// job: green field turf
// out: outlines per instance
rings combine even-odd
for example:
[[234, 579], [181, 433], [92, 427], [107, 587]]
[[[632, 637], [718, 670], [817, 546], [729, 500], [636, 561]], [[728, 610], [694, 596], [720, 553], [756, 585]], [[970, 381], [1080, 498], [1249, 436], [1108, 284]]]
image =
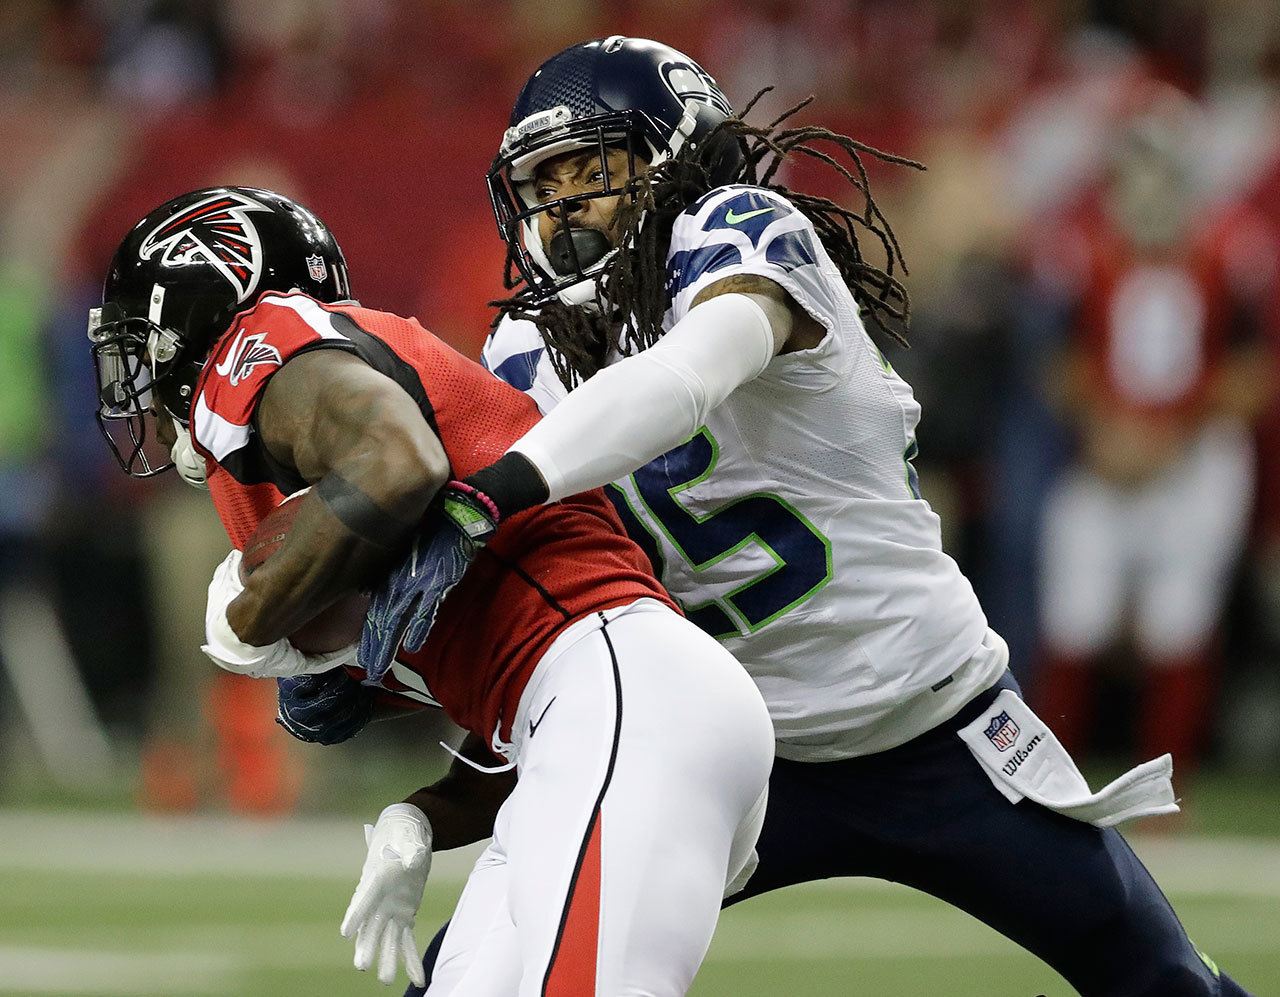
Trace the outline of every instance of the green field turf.
[[[128, 816], [0, 813], [0, 836], [7, 844], [0, 862], [0, 994], [337, 996], [397, 993], [350, 968], [350, 945], [336, 933], [364, 852], [357, 821], [317, 819], [262, 826], [222, 819], [156, 822]], [[748, 902], [726, 913], [693, 994], [745, 996], [885, 994], [901, 997], [1025, 997], [1072, 994], [1064, 982], [984, 926], [926, 897], [879, 884], [823, 883]], [[1280, 994], [1280, 843], [1263, 839], [1195, 838], [1139, 844], [1170, 892], [1199, 946], [1259, 995]], [[438, 856], [419, 925], [420, 943], [446, 917], [461, 885], [467, 859]]]

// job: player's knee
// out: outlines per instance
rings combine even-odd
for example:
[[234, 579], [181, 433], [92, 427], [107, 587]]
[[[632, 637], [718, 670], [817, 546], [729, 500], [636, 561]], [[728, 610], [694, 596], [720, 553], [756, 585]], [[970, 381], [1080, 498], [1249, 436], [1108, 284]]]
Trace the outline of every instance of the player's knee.
[[1226, 975], [1222, 974], [1219, 981], [1220, 983], [1221, 997], [1254, 997], [1252, 995], [1232, 979]]
[[1071, 957], [1074, 967], [1082, 972], [1073, 979], [1081, 993], [1093, 997], [1223, 997], [1232, 991], [1222, 987], [1213, 963], [1198, 953], [1165, 900], [1153, 890], [1135, 889], [1135, 878], [1117, 873], [1112, 890], [1099, 893], [1114, 898], [1111, 904], [1101, 904], [1100, 917], [1087, 936], [1078, 937]]
[[1147, 978], [1145, 985], [1139, 989], [1126, 993], [1124, 997], [1218, 997], [1223, 992], [1218, 977], [1200, 960], [1176, 959], [1161, 967], [1155, 975]]

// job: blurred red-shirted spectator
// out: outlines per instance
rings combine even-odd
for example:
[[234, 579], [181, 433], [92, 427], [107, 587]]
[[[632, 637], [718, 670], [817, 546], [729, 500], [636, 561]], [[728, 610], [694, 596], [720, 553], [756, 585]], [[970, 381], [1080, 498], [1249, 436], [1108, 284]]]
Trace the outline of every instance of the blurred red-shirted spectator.
[[1194, 189], [1195, 113], [1188, 101], [1165, 92], [1117, 136], [1111, 172], [1091, 209], [1055, 236], [1054, 259], [1074, 293], [1074, 330], [1056, 380], [1063, 412], [1076, 433], [1077, 452], [1050, 495], [1044, 512], [1040, 573], [1045, 654], [1039, 692], [1040, 705], [1067, 746], [1078, 748], [1091, 721], [1092, 671], [1100, 656], [1128, 637], [1144, 675], [1139, 726], [1140, 748], [1149, 755], [1170, 751], [1183, 767], [1197, 759], [1206, 720], [1212, 711], [1216, 632], [1247, 533], [1254, 494], [1254, 447], [1250, 427], [1266, 400], [1268, 372], [1263, 334], [1276, 280], [1277, 241], [1262, 219], [1243, 210], [1205, 214]]

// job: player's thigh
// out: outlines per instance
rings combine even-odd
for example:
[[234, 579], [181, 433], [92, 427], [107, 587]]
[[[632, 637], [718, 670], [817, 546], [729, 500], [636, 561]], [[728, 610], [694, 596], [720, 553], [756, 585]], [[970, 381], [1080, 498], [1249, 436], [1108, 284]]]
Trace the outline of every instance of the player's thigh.
[[[802, 881], [838, 876], [871, 876], [901, 883], [941, 898], [987, 923], [1056, 968], [1087, 997], [1210, 993], [1211, 980], [1162, 894], [1119, 834], [1066, 818], [1027, 802], [1012, 805], [997, 789], [953, 731], [972, 720], [1000, 689], [1018, 687], [1008, 675], [951, 721], [893, 750], [841, 762], [809, 764], [778, 762], [771, 784], [770, 814], [759, 844], [760, 868], [739, 898]], [[1185, 989], [1161, 989], [1167, 980], [1180, 980]]]
[[756, 813], [773, 764], [774, 741], [772, 724], [762, 696], [741, 665], [715, 640], [674, 612], [664, 610], [629, 613], [611, 622], [608, 632], [625, 700], [617, 766], [630, 794], [666, 827], [697, 829], [702, 833], [731, 838]]
[[1129, 549], [1127, 518], [1124, 500], [1094, 476], [1076, 467], [1064, 473], [1052, 490], [1045, 507], [1039, 552], [1039, 571], [1045, 639], [1054, 652], [1084, 657], [1099, 652], [1115, 638], [1120, 624]]
[[601, 956], [617, 974], [608, 993], [650, 993], [642, 982], [656, 972], [664, 975], [669, 992], [682, 993], [705, 954], [726, 888], [748, 862], [763, 821], [774, 748], [772, 728], [763, 700], [741, 666], [715, 641], [675, 614], [622, 617], [612, 629], [632, 723], [624, 717], [624, 738], [618, 754], [617, 791], [605, 804], [604, 817], [618, 828], [608, 890], [635, 913], [631, 932], [605, 937]]
[[513, 873], [512, 910], [521, 933], [525, 972], [520, 993], [557, 992], [584, 985], [609, 994], [682, 994], [686, 991], [710, 941], [731, 864], [749, 855], [772, 755], [772, 735], [763, 702], [739, 666], [715, 643], [675, 614], [665, 611], [624, 615], [574, 647], [540, 685], [528, 712], [541, 718], [534, 735], [521, 746], [521, 780], [514, 795], [509, 849]]
[[1142, 649], [1154, 659], [1171, 659], [1198, 651], [1212, 634], [1225, 604], [1230, 578], [1246, 540], [1254, 485], [1254, 458], [1252, 444], [1240, 426], [1222, 424], [1206, 427], [1197, 443], [1178, 466], [1152, 486], [1143, 503], [1143, 519], [1148, 525], [1148, 546], [1138, 579], [1136, 632]]

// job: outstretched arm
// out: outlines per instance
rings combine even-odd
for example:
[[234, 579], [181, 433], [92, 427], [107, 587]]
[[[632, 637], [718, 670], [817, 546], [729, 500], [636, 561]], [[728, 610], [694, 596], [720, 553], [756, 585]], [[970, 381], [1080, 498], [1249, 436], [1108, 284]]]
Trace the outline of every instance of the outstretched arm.
[[788, 348], [807, 348], [821, 340], [822, 328], [775, 282], [757, 275], [737, 275], [711, 284], [700, 293], [687, 314], [656, 345], [604, 369], [578, 388], [510, 448], [504, 458], [468, 479], [495, 502], [504, 517], [526, 507], [598, 487], [627, 474], [689, 438], [736, 388], [759, 375], [774, 355]]
[[400, 386], [352, 355], [334, 350], [316, 350], [291, 359], [271, 378], [258, 409], [258, 429], [270, 454], [313, 485], [282, 548], [250, 576], [243, 592], [228, 605], [227, 620], [238, 638], [248, 644], [261, 647], [288, 635], [386, 564], [392, 550], [421, 519], [432, 498], [449, 477], [449, 463], [441, 444], [415, 403]]

